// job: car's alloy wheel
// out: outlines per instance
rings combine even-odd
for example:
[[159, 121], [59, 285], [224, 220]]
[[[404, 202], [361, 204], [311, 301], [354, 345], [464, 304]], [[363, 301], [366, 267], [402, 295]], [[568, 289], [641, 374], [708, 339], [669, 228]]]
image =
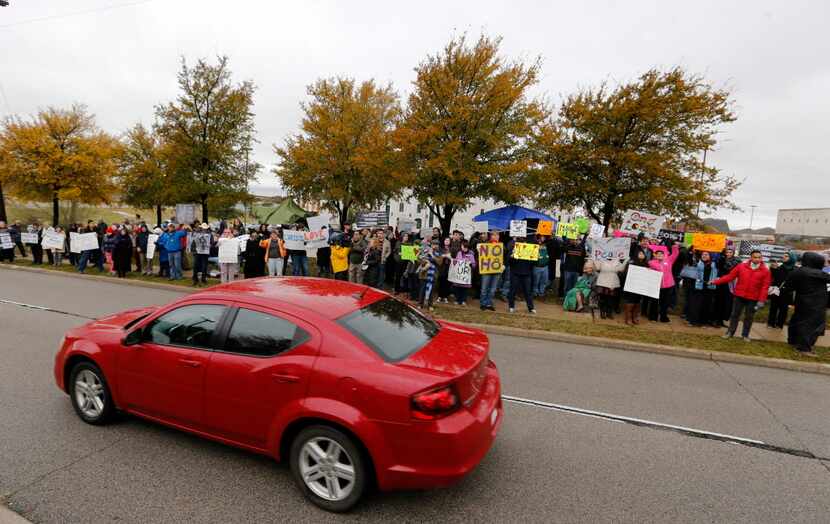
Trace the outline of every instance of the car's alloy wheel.
[[81, 419], [90, 424], [102, 424], [110, 418], [114, 410], [108, 386], [100, 369], [90, 362], [82, 362], [74, 367], [70, 376], [70, 394], [74, 408]]
[[306, 496], [317, 505], [330, 511], [347, 511], [361, 498], [366, 483], [363, 459], [360, 452], [350, 438], [341, 432], [327, 426], [313, 426], [302, 431], [295, 440], [292, 446], [291, 463], [295, 478]]

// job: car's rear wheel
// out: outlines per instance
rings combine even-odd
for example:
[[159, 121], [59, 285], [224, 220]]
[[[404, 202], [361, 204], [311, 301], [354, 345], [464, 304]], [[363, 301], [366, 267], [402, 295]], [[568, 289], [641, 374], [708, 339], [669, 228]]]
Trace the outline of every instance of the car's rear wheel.
[[115, 411], [109, 388], [102, 372], [93, 362], [79, 362], [72, 370], [70, 374], [69, 392], [73, 407], [78, 415], [84, 422], [95, 425], [101, 425], [111, 420]]
[[291, 468], [297, 484], [306, 497], [316, 505], [328, 511], [341, 512], [349, 510], [359, 501], [365, 490], [367, 483], [366, 464], [360, 451], [351, 438], [342, 432], [330, 427], [317, 425], [306, 428], [297, 435], [291, 447]]

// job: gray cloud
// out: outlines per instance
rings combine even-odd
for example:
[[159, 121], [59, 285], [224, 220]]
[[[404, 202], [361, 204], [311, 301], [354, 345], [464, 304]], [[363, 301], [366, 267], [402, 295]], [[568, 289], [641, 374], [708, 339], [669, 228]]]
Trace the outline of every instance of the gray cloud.
[[[30, 114], [47, 105], [88, 104], [103, 128], [119, 133], [138, 121], [152, 122], [153, 105], [176, 97], [175, 77], [179, 59], [228, 54], [236, 79], [252, 79], [258, 86], [256, 108], [259, 137], [256, 160], [273, 165], [272, 145], [297, 129], [306, 86], [320, 76], [345, 75], [393, 83], [404, 97], [414, 76], [412, 68], [428, 54], [437, 52], [451, 36], [466, 32], [475, 37], [482, 31], [504, 37], [503, 51], [508, 57], [544, 57], [543, 79], [538, 91], [554, 101], [580, 87], [630, 79], [651, 67], [668, 67], [678, 64], [705, 75], [714, 85], [733, 88], [739, 120], [723, 129], [721, 145], [707, 159], [728, 173], [746, 181], [734, 199], [747, 213], [720, 213], [734, 226], [747, 226], [749, 205], [757, 205], [755, 226], [773, 225], [777, 208], [828, 206], [827, 168], [830, 152], [824, 143], [830, 134], [830, 61], [830, 42], [825, 33], [830, 7], [826, 2], [655, 2], [501, 2], [487, 1], [398, 3], [390, 2], [294, 2], [154, 0], [142, 4], [38, 22], [0, 27], [0, 46], [4, 49], [0, 82], [6, 97], [0, 100], [0, 113]], [[11, 0], [12, 6], [0, 9], [0, 26], [31, 19], [129, 3], [115, 0], [77, 0], [71, 3], [42, 0]], [[274, 178], [264, 173], [259, 183], [274, 186]]]

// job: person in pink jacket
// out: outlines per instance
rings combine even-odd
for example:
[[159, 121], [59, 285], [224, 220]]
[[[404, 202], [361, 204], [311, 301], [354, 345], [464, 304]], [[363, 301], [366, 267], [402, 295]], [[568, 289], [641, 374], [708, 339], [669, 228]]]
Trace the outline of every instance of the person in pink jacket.
[[[659, 312], [659, 321], [665, 323], [670, 322], [668, 315], [668, 309], [673, 299], [673, 295], [675, 292], [675, 282], [672, 271], [673, 265], [679, 254], [679, 245], [675, 242], [672, 246], [671, 254], [667, 254], [667, 249], [663, 246], [649, 246], [653, 253], [653, 257], [649, 264], [650, 269], [659, 271], [663, 273], [658, 304]], [[649, 307], [649, 320], [653, 321], [657, 321], [657, 308]]]

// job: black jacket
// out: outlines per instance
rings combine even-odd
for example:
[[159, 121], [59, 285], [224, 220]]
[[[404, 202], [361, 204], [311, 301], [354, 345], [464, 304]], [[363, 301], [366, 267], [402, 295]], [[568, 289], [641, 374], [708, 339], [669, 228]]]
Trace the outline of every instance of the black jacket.
[[781, 291], [795, 292], [795, 310], [789, 322], [788, 335], [788, 343], [800, 349], [808, 349], [813, 347], [818, 337], [824, 334], [826, 329], [826, 312], [828, 301], [828, 284], [830, 284], [830, 273], [823, 273], [824, 257], [817, 253], [808, 252], [802, 256], [802, 267], [789, 272]]

